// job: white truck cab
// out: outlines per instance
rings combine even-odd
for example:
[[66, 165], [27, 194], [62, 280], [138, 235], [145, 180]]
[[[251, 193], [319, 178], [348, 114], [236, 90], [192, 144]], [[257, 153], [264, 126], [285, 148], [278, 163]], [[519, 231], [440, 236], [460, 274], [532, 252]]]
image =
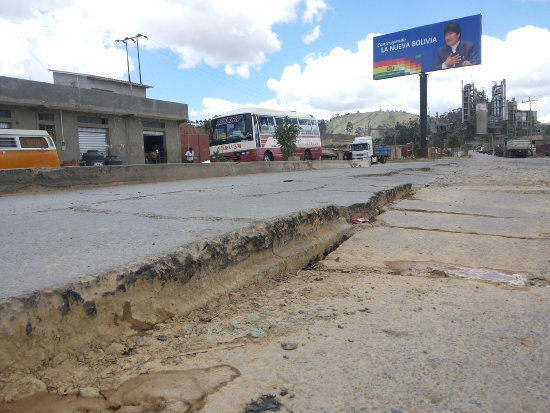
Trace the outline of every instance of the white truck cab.
[[356, 137], [351, 145], [352, 159], [355, 160], [371, 160], [373, 155], [373, 141], [371, 136], [364, 136], [362, 137]]

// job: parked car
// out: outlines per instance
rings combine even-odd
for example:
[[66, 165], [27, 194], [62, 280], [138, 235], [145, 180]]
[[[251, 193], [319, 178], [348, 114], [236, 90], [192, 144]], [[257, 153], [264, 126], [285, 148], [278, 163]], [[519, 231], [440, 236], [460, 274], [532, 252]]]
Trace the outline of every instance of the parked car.
[[54, 141], [47, 131], [41, 130], [1, 129], [0, 130], [0, 169], [32, 168], [37, 167], [59, 167], [60, 163]]

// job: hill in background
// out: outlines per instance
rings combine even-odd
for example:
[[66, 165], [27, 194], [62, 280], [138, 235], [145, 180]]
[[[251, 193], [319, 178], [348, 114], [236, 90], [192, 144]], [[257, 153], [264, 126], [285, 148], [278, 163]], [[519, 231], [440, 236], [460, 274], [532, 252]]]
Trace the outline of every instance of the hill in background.
[[[397, 123], [408, 125], [410, 121], [419, 122], [419, 115], [408, 113], [401, 111], [377, 111], [364, 113], [358, 112], [353, 114], [335, 115], [327, 124], [326, 132], [323, 141], [323, 145], [341, 145], [351, 143], [356, 136], [365, 136], [369, 135], [375, 139], [382, 139], [386, 132], [392, 133]], [[351, 132], [347, 131], [348, 123], [351, 123]]]

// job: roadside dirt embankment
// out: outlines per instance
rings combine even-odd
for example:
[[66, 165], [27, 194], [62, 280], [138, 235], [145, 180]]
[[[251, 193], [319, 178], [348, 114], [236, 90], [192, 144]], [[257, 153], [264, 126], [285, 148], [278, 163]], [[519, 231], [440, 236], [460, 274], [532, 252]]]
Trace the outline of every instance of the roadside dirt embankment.
[[[133, 263], [95, 276], [83, 278], [73, 284], [7, 300], [0, 304], [0, 370], [5, 378], [15, 372], [58, 363], [67, 353], [82, 358], [92, 348], [105, 348], [122, 337], [129, 337], [140, 331], [146, 331], [176, 315], [185, 314], [226, 293], [255, 280], [302, 268], [326, 255], [351, 235], [353, 227], [349, 220], [353, 217], [368, 217], [373, 220], [383, 206], [411, 192], [411, 184], [405, 184], [391, 190], [379, 192], [366, 203], [357, 204], [347, 208], [331, 206], [281, 217], [271, 222], [252, 226], [217, 239], [201, 241], [144, 262]], [[1, 394], [4, 400], [20, 396]]]

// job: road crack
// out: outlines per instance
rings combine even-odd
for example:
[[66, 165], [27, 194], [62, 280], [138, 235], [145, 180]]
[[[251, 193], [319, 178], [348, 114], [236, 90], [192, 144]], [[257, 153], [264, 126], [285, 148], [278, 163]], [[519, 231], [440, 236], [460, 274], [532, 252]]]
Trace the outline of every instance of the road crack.
[[471, 235], [486, 236], [502, 238], [510, 239], [525, 240], [546, 240], [550, 238], [544, 237], [527, 237], [517, 236], [498, 234], [482, 233], [471, 231], [457, 231], [449, 230], [434, 228], [410, 227], [402, 226], [397, 226], [385, 224], [382, 227], [389, 228], [402, 229], [419, 231], [436, 232]]
[[452, 215], [467, 216], [488, 218], [507, 219], [521, 219], [521, 218], [509, 216], [497, 216], [486, 214], [468, 213], [462, 212], [446, 211], [428, 210], [409, 208], [389, 207], [388, 209], [395, 211], [408, 212], [424, 213], [431, 214], [439, 214]]
[[121, 211], [116, 211], [85, 207], [69, 208], [75, 212], [84, 213], [89, 213], [109, 215], [123, 215], [140, 217], [144, 218], [164, 220], [183, 221], [194, 221], [198, 220], [212, 222], [226, 221], [241, 222], [255, 224], [263, 221], [254, 220], [246, 218], [211, 217], [192, 216], [186, 217], [181, 217], [161, 215], [149, 213], [129, 213]]

